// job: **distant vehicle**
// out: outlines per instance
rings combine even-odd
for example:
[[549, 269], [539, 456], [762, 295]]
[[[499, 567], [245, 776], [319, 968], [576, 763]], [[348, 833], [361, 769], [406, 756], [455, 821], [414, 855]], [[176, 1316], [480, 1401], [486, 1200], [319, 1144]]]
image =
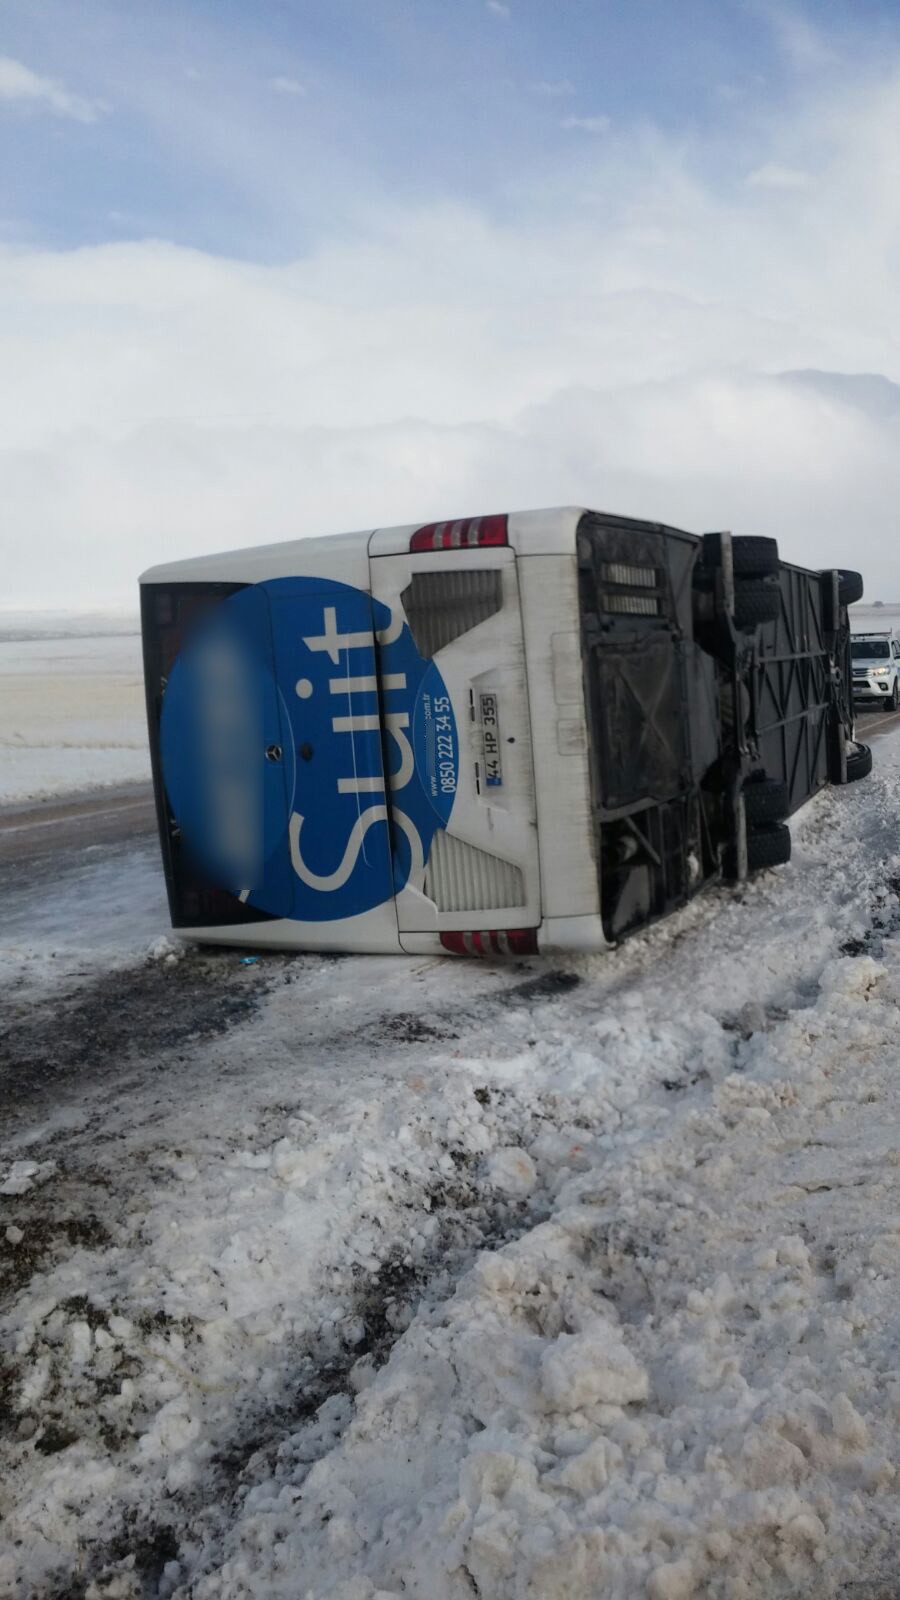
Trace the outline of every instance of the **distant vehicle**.
[[471, 518], [265, 546], [156, 567], [141, 578], [147, 706], [162, 849], [173, 925], [192, 939], [281, 948], [493, 955], [602, 948], [686, 903], [706, 885], [784, 863], [791, 853], [786, 818], [823, 785], [866, 776], [871, 752], [854, 743], [847, 606], [863, 594], [858, 573], [812, 571], [781, 563], [774, 539], [716, 533], [700, 537], [659, 524], [568, 508]]
[[869, 703], [877, 701], [884, 710], [900, 710], [900, 636], [896, 630], [853, 634], [851, 644], [853, 690], [855, 701]]

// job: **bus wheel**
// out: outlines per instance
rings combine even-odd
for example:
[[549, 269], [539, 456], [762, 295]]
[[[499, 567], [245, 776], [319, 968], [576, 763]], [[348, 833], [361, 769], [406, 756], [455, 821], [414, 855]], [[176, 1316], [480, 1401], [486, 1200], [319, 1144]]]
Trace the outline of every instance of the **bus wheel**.
[[780, 588], [768, 579], [753, 578], [735, 581], [734, 623], [738, 631], [753, 631], [758, 625], [776, 621], [780, 615], [781, 603]]
[[858, 781], [868, 776], [872, 770], [872, 753], [870, 747], [859, 743], [854, 750], [848, 752], [846, 762], [846, 779], [848, 783]]
[[756, 577], [761, 578], [777, 576], [779, 571], [779, 553], [777, 539], [765, 536], [733, 536], [732, 541], [733, 570], [735, 577]]
[[790, 812], [790, 802], [788, 784], [779, 780], [762, 778], [749, 780], [745, 785], [743, 791], [746, 818], [748, 827], [753, 828], [783, 821]]
[[791, 857], [791, 836], [789, 828], [782, 822], [774, 825], [748, 830], [747, 841], [747, 867], [750, 874], [769, 868], [787, 864]]
[[860, 573], [852, 570], [844, 569], [839, 569], [839, 605], [848, 606], [862, 599], [864, 590], [864, 582]]

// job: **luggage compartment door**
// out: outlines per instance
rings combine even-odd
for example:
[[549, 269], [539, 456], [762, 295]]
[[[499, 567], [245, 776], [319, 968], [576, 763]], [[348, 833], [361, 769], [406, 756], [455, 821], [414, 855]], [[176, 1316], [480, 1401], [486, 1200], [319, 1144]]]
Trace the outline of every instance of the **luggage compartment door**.
[[533, 766], [522, 625], [515, 552], [505, 547], [372, 556], [370, 567], [376, 619], [386, 770], [392, 822], [395, 888], [400, 935], [536, 927], [541, 915]]

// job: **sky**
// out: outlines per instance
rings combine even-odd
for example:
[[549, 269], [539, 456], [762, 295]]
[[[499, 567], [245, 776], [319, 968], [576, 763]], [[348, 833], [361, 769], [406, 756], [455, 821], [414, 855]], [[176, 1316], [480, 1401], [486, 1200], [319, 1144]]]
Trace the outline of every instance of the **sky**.
[[776, 534], [784, 556], [813, 565], [858, 565], [872, 598], [900, 599], [900, 6], [896, 0], [821, 0], [804, 8], [754, 0], [380, 0], [78, 0], [0, 0], [0, 486], [3, 607], [92, 606], [133, 602], [138, 572], [156, 561], [281, 538], [568, 502], [705, 529]]

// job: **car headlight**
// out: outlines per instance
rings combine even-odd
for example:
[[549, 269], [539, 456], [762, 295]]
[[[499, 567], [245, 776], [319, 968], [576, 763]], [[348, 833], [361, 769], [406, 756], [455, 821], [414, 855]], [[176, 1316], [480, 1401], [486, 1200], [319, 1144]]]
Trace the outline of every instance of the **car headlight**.
[[886, 667], [877, 667], [869, 670], [871, 670], [872, 675], [877, 676], [884, 676], [888, 675], [890, 669]]

